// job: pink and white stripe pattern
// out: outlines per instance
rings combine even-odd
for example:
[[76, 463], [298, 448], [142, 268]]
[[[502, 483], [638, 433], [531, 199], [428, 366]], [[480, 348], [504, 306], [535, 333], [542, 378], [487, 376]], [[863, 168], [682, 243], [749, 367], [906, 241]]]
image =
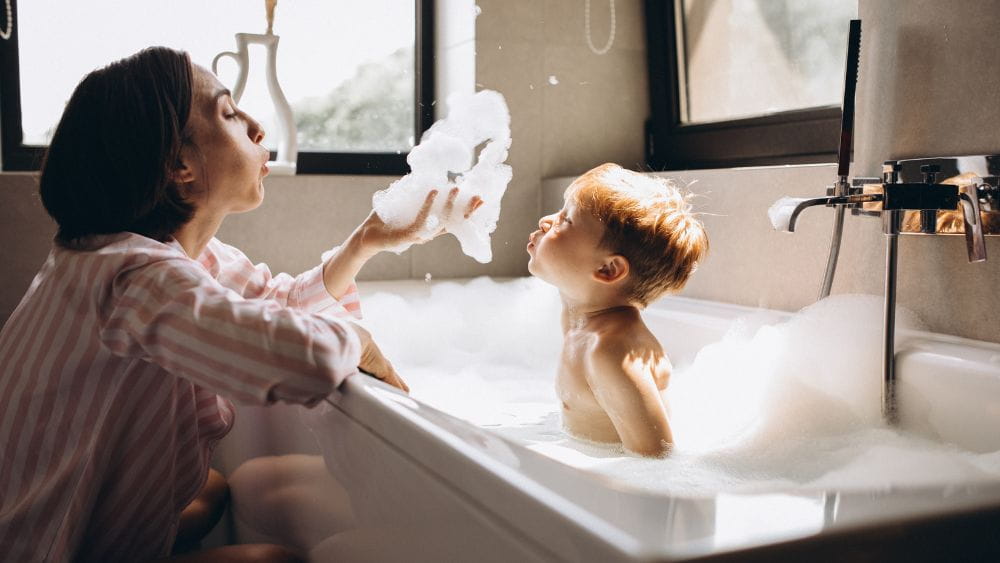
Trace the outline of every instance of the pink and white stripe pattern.
[[181, 510], [196, 496], [204, 482], [213, 447], [233, 424], [234, 408], [227, 398], [256, 405], [280, 400], [314, 405], [356, 370], [361, 350], [355, 333], [337, 317], [361, 316], [355, 286], [338, 301], [324, 289], [321, 265], [296, 277], [283, 274], [272, 276], [265, 264], [255, 265], [240, 251], [213, 239], [198, 260], [191, 260], [176, 241], [161, 243], [134, 233], [92, 237], [86, 248], [55, 247], [0, 335], [0, 561], [140, 561], [169, 554]]

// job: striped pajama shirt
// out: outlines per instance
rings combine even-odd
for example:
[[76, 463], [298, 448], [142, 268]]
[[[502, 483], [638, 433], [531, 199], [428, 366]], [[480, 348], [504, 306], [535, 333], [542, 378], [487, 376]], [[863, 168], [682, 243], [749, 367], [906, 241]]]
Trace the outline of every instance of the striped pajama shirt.
[[254, 265], [242, 252], [213, 238], [198, 260], [189, 258], [176, 240], [163, 243], [132, 233], [94, 236], [72, 249], [56, 245], [0, 334], [0, 561], [140, 561], [169, 554], [181, 510], [197, 495], [205, 480], [213, 447], [234, 423], [233, 400], [254, 405], [281, 401], [314, 405], [357, 369], [361, 343], [341, 318], [361, 315], [355, 286], [337, 301], [325, 289], [320, 265], [296, 277], [271, 273], [265, 264]]

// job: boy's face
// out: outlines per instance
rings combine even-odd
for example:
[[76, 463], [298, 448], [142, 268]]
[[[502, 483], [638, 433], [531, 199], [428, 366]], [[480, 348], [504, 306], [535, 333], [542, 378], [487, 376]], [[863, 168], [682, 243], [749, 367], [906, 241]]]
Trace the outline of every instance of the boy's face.
[[527, 249], [530, 257], [528, 265], [529, 272], [563, 290], [570, 290], [592, 281], [593, 272], [600, 268], [602, 261], [609, 253], [600, 247], [600, 241], [604, 234], [604, 225], [588, 212], [577, 204], [573, 197], [568, 194], [563, 207], [558, 213], [542, 217], [539, 222], [539, 229], [530, 234]]

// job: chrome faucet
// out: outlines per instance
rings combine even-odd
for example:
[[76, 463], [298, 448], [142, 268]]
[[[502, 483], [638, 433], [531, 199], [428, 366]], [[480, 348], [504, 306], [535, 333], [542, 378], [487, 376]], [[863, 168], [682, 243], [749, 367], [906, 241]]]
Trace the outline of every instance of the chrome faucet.
[[[882, 411], [886, 422], [893, 423], [897, 420], [895, 393], [895, 350], [894, 345], [898, 238], [900, 234], [927, 235], [964, 235], [970, 263], [986, 261], [985, 235], [1000, 235], [1000, 155], [974, 156], [885, 161], [882, 178], [854, 178], [844, 195], [835, 195], [836, 188], [828, 188], [828, 196], [803, 200], [795, 206], [788, 221], [787, 230], [793, 232], [799, 215], [807, 208], [823, 205], [843, 210], [850, 209], [852, 214], [881, 217], [886, 238], [886, 259], [883, 358]], [[938, 182], [941, 175], [947, 179]]]
[[807, 208], [821, 205], [830, 207], [843, 206], [848, 206], [877, 201], [881, 198], [875, 194], [852, 194], [854, 195], [831, 196], [807, 199], [797, 204], [793, 210], [789, 218], [786, 231], [790, 232], [794, 232], [797, 219], [800, 214]]
[[[779, 208], [772, 219], [776, 227], [793, 233], [799, 215], [808, 208], [821, 205], [834, 208], [836, 215], [828, 262], [820, 295], [820, 300], [830, 294], [839, 254], [845, 210], [850, 209], [853, 215], [881, 216], [886, 237], [886, 262], [883, 349], [882, 414], [888, 423], [897, 421], [895, 394], [895, 317], [898, 235], [903, 234], [940, 235], [949, 234], [965, 234], [970, 263], [986, 260], [985, 234], [1000, 234], [1000, 156], [979, 156], [885, 161], [881, 178], [857, 178], [849, 182], [850, 159], [853, 136], [855, 97], [860, 57], [861, 21], [851, 20], [849, 33], [836, 184], [827, 190], [827, 196], [798, 201], [783, 226], [778, 218], [784, 217], [785, 201], [779, 201], [772, 209]], [[947, 178], [938, 183], [938, 177]]]

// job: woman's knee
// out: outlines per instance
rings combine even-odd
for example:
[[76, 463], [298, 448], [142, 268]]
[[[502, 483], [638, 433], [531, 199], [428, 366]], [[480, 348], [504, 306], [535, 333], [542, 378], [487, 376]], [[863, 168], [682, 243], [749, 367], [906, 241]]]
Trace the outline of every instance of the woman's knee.
[[229, 496], [230, 492], [229, 486], [225, 477], [220, 472], [210, 468], [208, 476], [204, 487], [198, 498], [203, 501], [213, 506], [221, 504], [224, 505]]
[[197, 548], [202, 538], [209, 533], [222, 517], [229, 499], [229, 488], [225, 478], [217, 471], [210, 469], [206, 482], [196, 498], [182, 511], [176, 534], [174, 549], [175, 553], [185, 552]]
[[224, 512], [229, 500], [230, 492], [228, 483], [221, 473], [213, 469], [209, 469], [209, 473], [204, 486], [199, 494], [190, 506], [198, 511], [213, 527]]

